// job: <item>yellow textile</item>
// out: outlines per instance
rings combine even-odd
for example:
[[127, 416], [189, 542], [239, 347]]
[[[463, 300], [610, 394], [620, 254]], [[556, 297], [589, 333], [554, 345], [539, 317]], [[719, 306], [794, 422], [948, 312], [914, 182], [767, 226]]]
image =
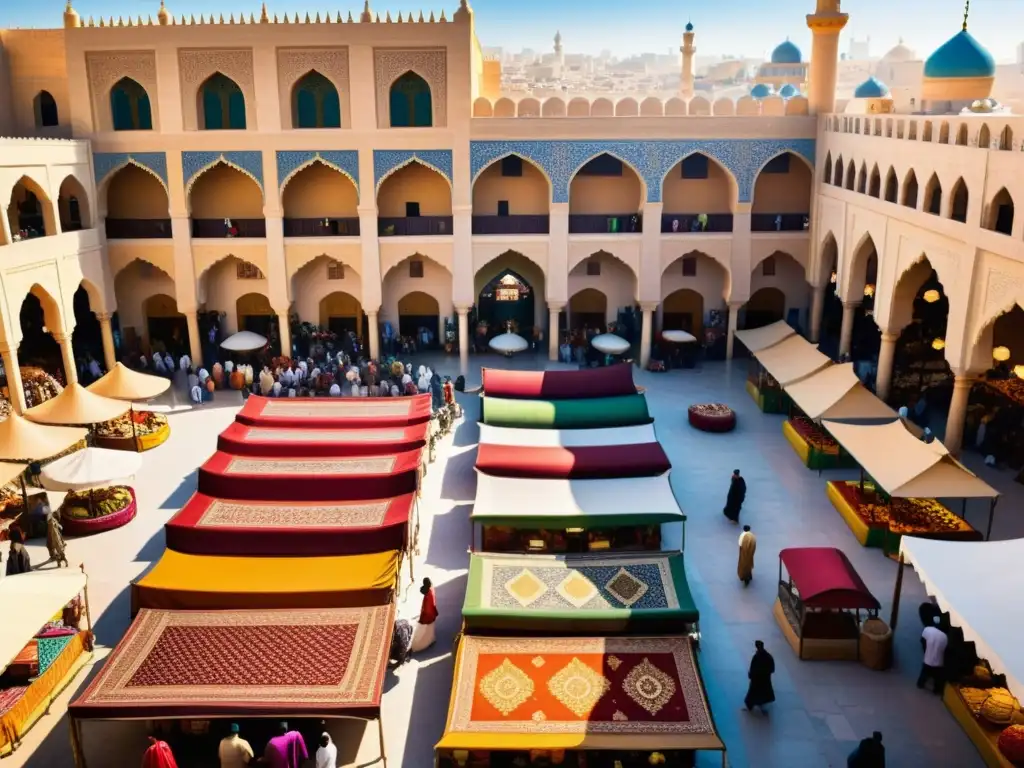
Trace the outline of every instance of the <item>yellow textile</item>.
[[754, 558], [756, 547], [756, 538], [752, 532], [744, 532], [741, 536], [739, 542], [739, 554], [737, 574], [741, 581], [751, 579], [754, 566]]

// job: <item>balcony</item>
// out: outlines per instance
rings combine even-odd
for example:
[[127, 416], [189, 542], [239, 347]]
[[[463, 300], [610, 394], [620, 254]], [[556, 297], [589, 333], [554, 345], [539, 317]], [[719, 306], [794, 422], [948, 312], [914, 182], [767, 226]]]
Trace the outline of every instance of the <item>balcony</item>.
[[172, 237], [171, 219], [127, 219], [107, 218], [105, 221], [106, 239], [168, 239]]
[[283, 223], [284, 237], [354, 237], [360, 235], [360, 222], [358, 217], [347, 217], [345, 218], [284, 218]]
[[642, 232], [642, 216], [638, 214], [569, 214], [569, 234], [633, 234]]
[[728, 233], [733, 231], [733, 214], [706, 214], [706, 221], [703, 227], [698, 217], [702, 214], [692, 213], [663, 213], [661, 223], [661, 233], [678, 234]]
[[417, 217], [398, 217], [378, 218], [378, 233], [380, 237], [401, 236], [436, 236], [451, 235], [453, 231], [453, 216], [419, 216]]
[[237, 219], [230, 219], [230, 227], [226, 225], [224, 219], [192, 219], [192, 238], [266, 238], [266, 225], [264, 219]]
[[751, 232], [768, 232], [777, 231], [794, 232], [809, 230], [809, 214], [799, 214], [787, 213], [783, 214], [765, 213], [753, 213], [751, 217]]
[[472, 234], [477, 235], [538, 235], [549, 234], [549, 223], [550, 217], [546, 215], [511, 215], [507, 216], [472, 216]]

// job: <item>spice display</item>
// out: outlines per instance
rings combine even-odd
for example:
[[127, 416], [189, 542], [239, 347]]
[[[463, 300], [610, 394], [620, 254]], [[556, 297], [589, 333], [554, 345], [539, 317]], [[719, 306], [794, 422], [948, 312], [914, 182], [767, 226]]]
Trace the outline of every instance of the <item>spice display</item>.
[[909, 499], [901, 498], [891, 499], [888, 504], [880, 497], [874, 484], [865, 481], [861, 494], [860, 483], [849, 481], [833, 483], [843, 497], [858, 516], [870, 527], [886, 528], [894, 534], [909, 535], [928, 533], [975, 533], [972, 526], [934, 499]]
[[78, 491], [72, 491], [67, 494], [60, 509], [61, 516], [66, 518], [77, 519], [99, 518], [119, 512], [123, 510], [132, 503], [133, 499], [130, 489], [126, 486], [113, 486], [107, 488]]
[[96, 429], [97, 436], [101, 438], [130, 439], [134, 436], [140, 436], [156, 433], [167, 427], [168, 423], [166, 416], [148, 411], [132, 411], [109, 422], [98, 425]]
[[791, 426], [798, 435], [813, 448], [824, 453], [839, 454], [839, 445], [826, 431], [813, 421], [805, 417], [796, 417], [789, 420]]

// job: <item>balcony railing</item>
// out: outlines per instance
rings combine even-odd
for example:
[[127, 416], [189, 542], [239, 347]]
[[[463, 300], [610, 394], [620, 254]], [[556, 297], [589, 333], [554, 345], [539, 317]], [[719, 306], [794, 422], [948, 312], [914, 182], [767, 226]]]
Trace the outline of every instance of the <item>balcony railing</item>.
[[171, 219], [129, 219], [107, 218], [105, 222], [106, 238], [111, 239], [168, 239], [172, 237]]
[[661, 232], [685, 234], [690, 233], [725, 233], [733, 231], [733, 214], [724, 214], [720, 213], [706, 214], [706, 220], [702, 223], [700, 219], [701, 214], [693, 213], [662, 213]]
[[549, 215], [510, 215], [508, 216], [472, 216], [472, 234], [477, 235], [526, 235], [549, 234]]
[[569, 234], [595, 234], [604, 233], [611, 234], [640, 233], [642, 229], [642, 216], [638, 214], [570, 214], [569, 219]]
[[233, 237], [248, 238], [266, 238], [266, 225], [264, 219], [230, 219], [230, 225], [226, 224], [224, 219], [194, 219], [192, 221], [192, 238], [229, 238]]
[[359, 236], [360, 232], [360, 223], [358, 217], [345, 217], [341, 218], [284, 218], [283, 227], [285, 237], [336, 237]]
[[787, 213], [783, 214], [765, 213], [756, 213], [751, 215], [751, 231], [756, 232], [787, 231], [786, 232], [804, 231], [809, 229], [809, 214], [799, 214]]
[[424, 236], [451, 235], [453, 231], [453, 216], [421, 216], [419, 217], [396, 217], [378, 218], [379, 237], [393, 236]]

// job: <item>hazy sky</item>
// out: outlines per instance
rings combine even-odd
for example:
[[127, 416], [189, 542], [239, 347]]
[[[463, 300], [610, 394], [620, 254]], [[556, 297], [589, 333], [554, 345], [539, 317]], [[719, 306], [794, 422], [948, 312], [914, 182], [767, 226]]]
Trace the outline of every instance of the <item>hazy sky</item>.
[[[682, 0], [471, 0], [481, 44], [514, 50], [526, 47], [550, 51], [555, 30], [561, 31], [566, 52], [598, 53], [605, 48], [620, 56], [643, 52], [664, 52], [678, 48], [683, 27], [689, 18], [696, 26], [698, 55], [741, 54], [760, 57], [789, 36], [809, 58], [810, 34], [803, 17], [815, 8], [815, 0], [704, 0], [688, 3]], [[851, 34], [859, 39], [871, 35], [873, 55], [881, 55], [902, 38], [923, 57], [959, 30], [963, 11], [963, 0], [844, 0], [843, 7], [852, 19], [843, 34], [840, 51], [847, 51]], [[1016, 46], [1024, 40], [1024, 0], [972, 0], [969, 30], [1002, 62], [1014, 61]], [[65, 0], [0, 0], [0, 27], [60, 27]], [[155, 15], [160, 0], [75, 0], [74, 6], [82, 16]], [[167, 0], [168, 7], [175, 15], [209, 13], [259, 13], [260, 0]], [[362, 0], [352, 0], [345, 6], [314, 0], [269, 0], [270, 13], [338, 12], [358, 14]], [[446, 11], [449, 16], [458, 6], [457, 0], [438, 1], [370, 0], [374, 12]]]

